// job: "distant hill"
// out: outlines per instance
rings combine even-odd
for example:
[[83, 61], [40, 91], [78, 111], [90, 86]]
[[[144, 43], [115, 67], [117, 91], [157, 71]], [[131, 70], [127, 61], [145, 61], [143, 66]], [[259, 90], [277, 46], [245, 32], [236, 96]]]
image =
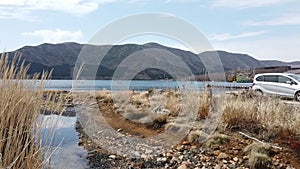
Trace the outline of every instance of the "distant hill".
[[265, 66], [263, 67], [276, 66], [285, 66], [291, 63], [288, 63], [276, 60], [261, 60], [263, 61], [259, 61]]
[[[231, 53], [224, 51], [216, 51], [218, 54], [223, 65], [223, 67], [225, 71], [230, 70], [234, 70], [239, 68], [242, 69], [249, 68], [251, 69], [265, 66], [265, 64], [264, 64], [258, 60], [250, 56], [245, 54]], [[209, 52], [204, 52], [199, 54], [200, 57], [204, 59], [210, 58], [213, 53], [214, 55], [214, 51], [207, 51]]]
[[[206, 66], [213, 67], [212, 71], [217, 71], [221, 68], [214, 68], [214, 60], [210, 59], [217, 53], [219, 56], [225, 71], [234, 69], [255, 68], [273, 66], [280, 66], [292, 64], [299, 64], [300, 62], [287, 63], [275, 60], [269, 61], [260, 61], [246, 54], [232, 53], [224, 51], [209, 51], [198, 54], [192, 53], [192, 52], [165, 46], [155, 43], [148, 43], [143, 45], [131, 44], [108, 46], [110, 45], [102, 46], [86, 45], [92, 50], [94, 50], [95, 55], [104, 48], [111, 48], [107, 53], [102, 61], [101, 65], [94, 65], [92, 60], [88, 62], [88, 66], [98, 69], [97, 74], [97, 79], [111, 79], [116, 69], [121, 62], [130, 55], [145, 49], [155, 48], [172, 53], [185, 62], [185, 63], [195, 75], [200, 75], [204, 73], [205, 69], [204, 62]], [[31, 74], [45, 70], [49, 71], [49, 70], [54, 69], [53, 75], [53, 79], [71, 79], [73, 74], [73, 70], [78, 56], [84, 45], [71, 42], [68, 43], [52, 44], [47, 43], [36, 46], [26, 46], [14, 51], [8, 53], [11, 58], [16, 52], [21, 54], [23, 59], [25, 59], [26, 64], [31, 64], [29, 72]], [[172, 78], [168, 73], [161, 70], [153, 69], [150, 69], [143, 71], [136, 75], [135, 79], [157, 79]]]

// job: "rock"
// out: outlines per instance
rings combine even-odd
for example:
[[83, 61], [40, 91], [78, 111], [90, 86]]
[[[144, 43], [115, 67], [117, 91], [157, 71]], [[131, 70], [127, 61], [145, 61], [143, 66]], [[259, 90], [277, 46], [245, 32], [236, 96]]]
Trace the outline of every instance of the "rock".
[[78, 144], [78, 146], [83, 146], [84, 145], [83, 141], [79, 141]]
[[158, 163], [159, 162], [163, 162], [167, 161], [167, 158], [165, 157], [160, 157], [162, 158], [157, 158]]
[[167, 152], [166, 155], [168, 157], [173, 157], [173, 153], [171, 152]]
[[191, 149], [197, 149], [199, 148], [195, 145], [193, 145], [192, 144]]
[[153, 150], [151, 150], [147, 149], [145, 152], [145, 154], [149, 154], [153, 153]]
[[218, 155], [222, 152], [220, 150], [216, 150], [215, 152], [214, 150], [214, 155], [216, 156], [220, 156]]
[[243, 156], [243, 160], [248, 160], [250, 158], [247, 156]]
[[225, 153], [220, 153], [217, 158], [220, 159], [227, 159], [229, 156]]
[[187, 164], [183, 162], [177, 169], [188, 169]]
[[139, 152], [138, 151], [134, 151], [134, 155], [137, 157], [140, 157], [141, 156]]
[[87, 156], [87, 158], [89, 158], [95, 155], [91, 153], [88, 153]]
[[205, 156], [201, 156], [200, 159], [200, 161], [205, 162], [209, 161], [211, 159], [209, 157]]
[[212, 145], [210, 148], [214, 150], [219, 150], [220, 148], [220, 146], [218, 145]]
[[176, 147], [176, 151], [177, 149], [179, 151], [184, 149], [184, 145], [180, 145]]
[[142, 154], [141, 157], [142, 159], [146, 159], [148, 156], [146, 154]]
[[114, 159], [116, 158], [116, 155], [110, 155], [109, 158]]
[[226, 160], [222, 160], [223, 163], [226, 164], [229, 162]]
[[234, 161], [236, 162], [240, 160], [239, 159], [238, 157], [234, 157], [233, 160]]
[[213, 168], [216, 169], [221, 169], [221, 166], [217, 165]]
[[189, 145], [191, 143], [188, 141], [184, 141], [183, 140], [182, 145]]
[[120, 128], [116, 130], [118, 131], [116, 132], [120, 132], [124, 131]]
[[238, 155], [239, 154], [239, 150], [234, 150], [233, 153], [234, 155]]

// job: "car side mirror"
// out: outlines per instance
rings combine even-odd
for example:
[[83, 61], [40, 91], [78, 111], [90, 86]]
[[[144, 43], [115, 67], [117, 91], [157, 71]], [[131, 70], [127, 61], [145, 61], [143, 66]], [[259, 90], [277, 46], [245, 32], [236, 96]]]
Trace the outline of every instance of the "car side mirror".
[[292, 85], [298, 84], [296, 82], [292, 81], [288, 81], [285, 83]]

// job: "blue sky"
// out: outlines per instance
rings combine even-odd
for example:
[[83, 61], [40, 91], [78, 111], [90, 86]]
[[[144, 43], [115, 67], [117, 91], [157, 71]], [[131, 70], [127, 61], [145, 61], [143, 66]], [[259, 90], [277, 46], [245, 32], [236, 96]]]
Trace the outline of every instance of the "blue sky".
[[[300, 0], [183, 0], [115, 0], [4, 0], [0, 0], [0, 20], [1, 24], [0, 33], [0, 49], [7, 51], [14, 50], [26, 45], [37, 45], [43, 43], [59, 43], [72, 41], [82, 43], [88, 42], [95, 34], [98, 31], [107, 25], [124, 17], [136, 14], [147, 13], [151, 12], [169, 14], [181, 18], [195, 26], [198, 30], [202, 32], [216, 50], [225, 50], [231, 52], [245, 53], [262, 60], [269, 60], [273, 59], [285, 61], [289, 61], [300, 60]], [[138, 37], [132, 37], [121, 43], [139, 43], [141, 44], [153, 41], [169, 46], [187, 49], [185, 46], [171, 39], [164, 37], [146, 35], [142, 35]], [[126, 27], [123, 29], [130, 29], [130, 27]]]

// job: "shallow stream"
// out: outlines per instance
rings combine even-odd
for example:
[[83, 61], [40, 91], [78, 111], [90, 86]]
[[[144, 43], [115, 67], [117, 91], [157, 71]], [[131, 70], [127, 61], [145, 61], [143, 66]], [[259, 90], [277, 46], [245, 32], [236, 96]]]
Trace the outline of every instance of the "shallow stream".
[[[56, 169], [63, 168], [67, 169], [70, 168], [75, 169], [79, 169], [88, 168], [88, 160], [86, 159], [87, 155], [87, 151], [83, 147], [78, 145], [79, 139], [79, 134], [76, 130], [75, 127], [77, 119], [76, 117], [61, 116], [57, 115], [41, 115], [39, 118], [43, 120], [45, 127], [43, 131], [44, 135], [43, 138], [43, 142], [44, 146], [49, 146], [49, 151], [48, 155], [51, 155], [50, 164], [51, 168]], [[49, 145], [51, 141], [51, 147]]]

